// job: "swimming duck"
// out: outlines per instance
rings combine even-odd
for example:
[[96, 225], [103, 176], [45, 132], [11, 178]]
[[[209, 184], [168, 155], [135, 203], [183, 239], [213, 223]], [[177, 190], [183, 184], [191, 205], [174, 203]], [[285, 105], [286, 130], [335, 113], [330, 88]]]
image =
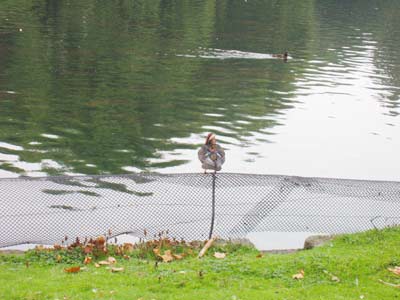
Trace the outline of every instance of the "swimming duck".
[[286, 51], [282, 54], [272, 54], [272, 56], [276, 58], [280, 58], [284, 60], [285, 61], [287, 61], [288, 57], [288, 52]]
[[206, 174], [208, 169], [213, 170], [215, 174], [217, 170], [220, 171], [225, 160], [225, 153], [221, 146], [216, 143], [216, 137], [214, 133], [209, 133], [205, 141], [205, 144], [201, 146], [198, 152], [198, 157], [202, 164], [202, 168], [206, 171], [203, 172]]

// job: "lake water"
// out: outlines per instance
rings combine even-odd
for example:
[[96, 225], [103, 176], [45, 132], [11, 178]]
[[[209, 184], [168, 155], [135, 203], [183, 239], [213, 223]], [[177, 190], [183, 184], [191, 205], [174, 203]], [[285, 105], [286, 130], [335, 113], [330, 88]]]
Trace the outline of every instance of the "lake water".
[[[388, 180], [399, 180], [400, 124], [400, 4], [398, 0], [318, 1], [254, 1], [201, 0], [173, 1], [144, 0], [140, 1], [52, 1], [2, 0], [0, 4], [0, 177], [41, 176], [60, 174], [117, 174], [142, 171], [169, 172], [201, 172], [196, 152], [208, 132], [216, 132], [219, 143], [226, 149], [227, 161], [222, 169], [226, 172], [274, 174]], [[289, 58], [287, 62], [272, 55], [289, 51]]]

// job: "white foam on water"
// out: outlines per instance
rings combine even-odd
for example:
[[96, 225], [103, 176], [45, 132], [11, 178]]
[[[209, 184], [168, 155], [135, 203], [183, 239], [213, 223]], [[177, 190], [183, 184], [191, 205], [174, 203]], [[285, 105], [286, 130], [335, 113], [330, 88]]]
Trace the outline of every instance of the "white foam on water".
[[121, 167], [121, 169], [129, 172], [140, 173], [142, 170], [136, 167], [132, 166], [125, 166]]
[[6, 154], [0, 153], [0, 161], [13, 162], [17, 161], [19, 160], [19, 156], [18, 155]]
[[213, 48], [200, 48], [198, 53], [188, 54], [177, 54], [176, 56], [180, 57], [193, 58], [218, 59], [222, 60], [229, 59], [256, 59], [260, 60], [271, 59], [282, 59], [270, 54], [262, 53], [250, 52], [235, 50], [229, 50]]
[[45, 137], [51, 139], [56, 139], [61, 138], [57, 135], [51, 134], [49, 134], [44, 133], [40, 135], [43, 137]]
[[23, 151], [24, 149], [23, 147], [19, 146], [4, 142], [0, 142], [0, 148], [4, 148], [10, 150], [19, 151]]

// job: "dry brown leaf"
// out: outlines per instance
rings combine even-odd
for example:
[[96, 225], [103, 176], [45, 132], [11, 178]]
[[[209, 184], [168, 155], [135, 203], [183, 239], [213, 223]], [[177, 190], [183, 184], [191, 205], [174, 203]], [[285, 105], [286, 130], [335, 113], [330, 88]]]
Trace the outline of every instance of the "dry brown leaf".
[[84, 263], [86, 265], [90, 263], [91, 263], [92, 259], [92, 257], [89, 256], [85, 257], [83, 264]]
[[88, 254], [93, 252], [93, 245], [91, 244], [89, 244], [85, 246], [84, 251], [85, 254]]
[[64, 270], [65, 272], [70, 273], [76, 273], [80, 271], [80, 266], [73, 266], [75, 267], [65, 268]]
[[113, 273], [118, 272], [123, 272], [124, 270], [124, 268], [122, 267], [113, 267], [112, 269], [111, 267], [111, 272], [115, 272]]
[[176, 260], [180, 260], [184, 258], [184, 256], [179, 254], [173, 254], [173, 256]]
[[123, 258], [127, 260], [130, 260], [130, 256], [126, 255], [123, 255]]
[[95, 262], [95, 267], [98, 268], [100, 267], [100, 264], [96, 263]]
[[164, 255], [160, 255], [161, 259], [162, 257], [163, 262], [169, 262], [173, 261], [174, 258], [173, 257], [171, 253], [171, 250], [166, 250], [164, 253]]
[[123, 245], [123, 249], [124, 253], [128, 253], [129, 254], [133, 252], [134, 251], [134, 247], [133, 244], [129, 243], [124, 243]]
[[115, 264], [116, 263], [116, 259], [113, 257], [108, 257], [107, 261], [111, 264]]
[[62, 259], [61, 255], [57, 255], [56, 259], [57, 263], [60, 263]]
[[305, 278], [304, 277], [304, 270], [300, 270], [298, 274], [294, 274], [292, 277], [293, 279], [297, 279], [297, 280]]
[[388, 268], [388, 270], [396, 275], [400, 275], [400, 267], [398, 266], [393, 267], [395, 268]]
[[256, 257], [257, 258], [261, 258], [265, 255], [264, 254], [260, 252]]
[[110, 265], [110, 262], [108, 261], [100, 261], [99, 260], [98, 265]]
[[155, 249], [154, 247], [153, 252], [156, 256], [160, 256], [160, 249], [156, 248]]
[[224, 259], [226, 257], [226, 253], [215, 252], [214, 255], [215, 258], [220, 259]]
[[106, 241], [106, 240], [104, 236], [100, 236], [96, 238], [95, 243], [97, 245], [104, 245]]

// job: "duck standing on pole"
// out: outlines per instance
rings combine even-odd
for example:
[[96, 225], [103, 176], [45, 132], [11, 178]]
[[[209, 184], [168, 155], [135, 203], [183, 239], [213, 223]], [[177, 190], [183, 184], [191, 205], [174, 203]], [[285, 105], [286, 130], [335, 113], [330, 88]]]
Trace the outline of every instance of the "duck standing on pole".
[[202, 164], [202, 168], [206, 171], [203, 172], [206, 174], [208, 170], [214, 170], [214, 173], [221, 170], [222, 165], [225, 161], [225, 153], [221, 146], [216, 143], [216, 135], [210, 132], [207, 136], [205, 143], [198, 151], [198, 157]]

